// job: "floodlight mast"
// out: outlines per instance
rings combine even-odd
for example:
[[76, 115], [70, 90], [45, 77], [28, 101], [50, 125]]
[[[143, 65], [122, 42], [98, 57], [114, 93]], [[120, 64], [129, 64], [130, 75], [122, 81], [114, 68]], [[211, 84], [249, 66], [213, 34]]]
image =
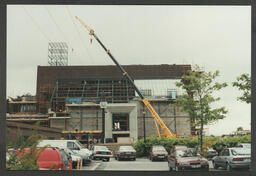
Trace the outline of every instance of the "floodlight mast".
[[177, 134], [172, 134], [171, 132], [162, 120], [158, 114], [154, 109], [149, 102], [141, 93], [129, 75], [124, 69], [117, 61], [110, 52], [110, 50], [106, 48], [102, 42], [99, 39], [94, 32], [94, 30], [92, 29], [82, 21], [79, 17], [75, 16], [76, 19], [89, 31], [89, 35], [93, 36], [101, 46], [106, 52], [108, 55], [120, 70], [123, 76], [125, 76], [129, 83], [130, 83], [137, 93], [142, 100], [142, 101], [151, 113], [153, 117], [164, 132], [162, 133], [160, 133], [160, 131], [157, 125], [156, 126], [159, 137], [164, 136], [164, 137], [175, 138], [177, 137]]

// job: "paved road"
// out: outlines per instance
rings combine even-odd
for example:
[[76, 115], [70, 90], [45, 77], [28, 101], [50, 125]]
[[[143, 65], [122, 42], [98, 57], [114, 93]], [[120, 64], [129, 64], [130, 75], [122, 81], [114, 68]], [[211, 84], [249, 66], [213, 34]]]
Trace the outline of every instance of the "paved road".
[[[146, 158], [137, 158], [136, 161], [126, 161], [128, 160], [122, 161], [118, 161], [113, 158], [111, 158], [109, 162], [104, 162], [100, 160], [92, 160], [92, 162], [90, 165], [86, 166], [83, 167], [83, 170], [112, 170], [121, 171], [119, 170], [126, 171], [169, 171], [168, 164], [166, 161], [155, 161], [153, 162]], [[210, 171], [220, 171], [223, 169], [217, 169], [219, 170], [213, 169], [211, 161], [209, 161]]]
[[136, 161], [122, 160], [124, 161], [118, 161], [113, 158], [111, 158], [109, 162], [105, 162], [100, 160], [93, 160], [91, 164], [83, 167], [83, 170], [112, 170], [121, 171], [119, 170], [126, 171], [168, 171], [168, 165], [166, 161], [157, 161], [153, 162], [146, 158], [137, 158]]
[[[155, 161], [153, 162], [146, 158], [137, 158], [136, 161], [118, 161], [113, 158], [111, 158], [109, 162], [107, 162], [99, 160], [92, 160], [92, 162], [88, 165], [83, 167], [82, 170], [104, 170], [123, 171], [167, 171], [169, 170], [167, 161]], [[211, 161], [209, 161], [209, 171], [227, 171], [223, 168], [214, 169]]]

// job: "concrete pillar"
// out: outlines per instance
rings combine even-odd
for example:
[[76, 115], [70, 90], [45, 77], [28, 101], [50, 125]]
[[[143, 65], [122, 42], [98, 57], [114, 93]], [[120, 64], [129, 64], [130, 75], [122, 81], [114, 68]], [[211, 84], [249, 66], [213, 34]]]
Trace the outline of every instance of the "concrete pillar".
[[106, 111], [105, 116], [105, 138], [112, 138], [112, 114], [107, 107], [105, 110]]

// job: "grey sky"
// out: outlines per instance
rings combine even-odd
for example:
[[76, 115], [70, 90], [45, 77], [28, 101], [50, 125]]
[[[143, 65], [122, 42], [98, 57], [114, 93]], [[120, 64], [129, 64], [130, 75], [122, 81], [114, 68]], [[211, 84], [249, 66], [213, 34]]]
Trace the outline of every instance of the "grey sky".
[[[128, 6], [28, 6], [8, 5], [7, 10], [7, 95], [12, 97], [29, 92], [35, 95], [36, 87], [37, 65], [47, 65], [48, 41], [62, 41], [67, 42], [70, 48], [69, 65], [114, 65], [95, 40], [90, 45], [88, 33], [73, 16], [78, 16], [91, 27], [102, 41], [106, 45], [121, 64], [197, 64], [203, 67], [208, 71], [220, 70], [220, 77], [218, 81], [231, 83], [238, 76], [243, 73], [250, 73], [251, 62], [251, 10], [249, 6]], [[232, 133], [239, 125], [246, 129], [250, 129], [250, 105], [236, 101], [236, 97], [242, 94], [231, 86], [216, 94], [223, 99], [216, 106], [226, 106], [229, 111], [226, 119], [220, 121], [214, 125], [209, 126], [209, 133], [216, 135]]]

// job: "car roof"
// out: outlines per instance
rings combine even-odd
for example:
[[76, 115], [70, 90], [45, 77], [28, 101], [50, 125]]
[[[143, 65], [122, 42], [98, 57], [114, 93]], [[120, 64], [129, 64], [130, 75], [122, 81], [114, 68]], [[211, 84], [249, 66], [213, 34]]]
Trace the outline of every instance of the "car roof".
[[151, 147], [164, 147], [161, 145], [154, 145]]
[[246, 148], [236, 147], [230, 147], [232, 148], [227, 148], [229, 149], [242, 150], [252, 150], [250, 148]]
[[189, 148], [187, 146], [178, 145], [174, 146], [176, 148], [174, 149], [181, 148]]

